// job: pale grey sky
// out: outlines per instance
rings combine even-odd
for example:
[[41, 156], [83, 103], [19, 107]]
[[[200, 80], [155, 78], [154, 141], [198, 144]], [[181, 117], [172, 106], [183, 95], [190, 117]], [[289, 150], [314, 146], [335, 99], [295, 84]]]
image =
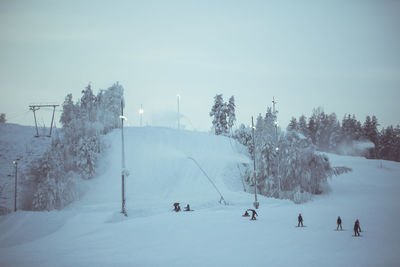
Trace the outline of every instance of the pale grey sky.
[[[27, 111], [30, 103], [56, 102], [61, 104], [68, 93], [72, 93], [76, 101], [81, 91], [90, 81], [95, 91], [104, 89], [118, 81], [125, 87], [126, 112], [130, 125], [139, 125], [138, 109], [142, 103], [145, 111], [143, 121], [149, 125], [176, 126], [176, 95], [181, 95], [180, 109], [186, 118], [182, 123], [191, 129], [210, 130], [211, 120], [208, 114], [216, 94], [223, 93], [225, 101], [233, 94], [236, 99], [238, 122], [249, 123], [252, 115], [265, 112], [273, 97], [277, 97], [280, 123], [285, 128], [291, 116], [309, 115], [314, 107], [322, 106], [327, 113], [336, 112], [340, 121], [345, 113], [355, 114], [359, 120], [364, 121], [366, 115], [376, 115], [383, 126], [400, 124], [400, 1], [183, 1], [56, 1], [52, 0], [22, 1], [0, 1], [0, 112], [6, 113], [9, 122], [33, 125], [33, 115]], [[44, 109], [38, 116], [40, 123], [50, 124], [50, 111]]]

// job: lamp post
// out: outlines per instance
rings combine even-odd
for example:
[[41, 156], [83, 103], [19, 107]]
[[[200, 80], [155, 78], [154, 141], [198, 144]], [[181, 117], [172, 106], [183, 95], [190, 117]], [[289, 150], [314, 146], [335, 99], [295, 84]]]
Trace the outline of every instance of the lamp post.
[[140, 127], [142, 127], [142, 118], [144, 111], [141, 103], [141, 108], [139, 109], [140, 119]]
[[18, 160], [20, 159], [17, 159], [13, 161], [13, 163], [15, 166], [15, 186], [14, 203], [14, 212], [18, 211], [17, 210], [17, 183], [18, 179], [17, 181], [18, 173]]
[[274, 123], [275, 127], [276, 143], [276, 148], [275, 148], [277, 155], [277, 169], [278, 185], [278, 190], [280, 193], [281, 189], [281, 183], [279, 169], [279, 165], [280, 161], [279, 156], [278, 137], [278, 131], [277, 133], [278, 124], [277, 119]]
[[125, 209], [125, 175], [128, 176], [128, 175], [125, 169], [125, 161], [124, 142], [124, 120], [128, 119], [123, 115], [124, 101], [124, 100], [122, 97], [121, 102], [121, 116], [120, 114], [121, 122], [121, 126], [122, 154], [122, 168], [121, 172], [122, 180], [122, 204], [121, 213], [127, 216], [127, 213]]
[[255, 145], [255, 139], [254, 134], [255, 128], [253, 118], [252, 116], [252, 130], [253, 148], [253, 165], [254, 173], [255, 191], [255, 202], [253, 204], [256, 209], [258, 209], [259, 205], [259, 202], [257, 200], [257, 181], [256, 172], [255, 153], [256, 148]]

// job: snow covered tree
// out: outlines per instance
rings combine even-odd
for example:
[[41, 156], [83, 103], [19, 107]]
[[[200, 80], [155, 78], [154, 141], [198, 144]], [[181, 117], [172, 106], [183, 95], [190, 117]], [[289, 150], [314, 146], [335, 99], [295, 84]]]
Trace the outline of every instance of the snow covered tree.
[[228, 134], [228, 130], [227, 113], [228, 109], [226, 103], [224, 103], [222, 94], [217, 94], [214, 98], [214, 104], [209, 115], [214, 118], [212, 122], [213, 126], [212, 127], [215, 133], [215, 135], [226, 135]]
[[361, 124], [356, 118], [354, 114], [351, 116], [349, 113], [347, 116], [345, 115], [342, 121], [342, 140], [349, 141], [355, 140], [359, 140], [362, 136], [362, 129]]
[[337, 146], [340, 141], [341, 136], [340, 133], [341, 130], [340, 123], [337, 119], [337, 117], [335, 113], [331, 113], [328, 117], [328, 128], [327, 130], [329, 134], [328, 148], [327, 151], [331, 151], [332, 152], [336, 150]]
[[91, 136], [80, 139], [78, 146], [77, 165], [80, 173], [84, 179], [88, 179], [92, 178], [95, 172], [95, 168], [96, 166], [99, 153], [102, 151], [102, 147], [99, 136]]
[[105, 133], [106, 133], [113, 129], [121, 127], [121, 121], [119, 117], [121, 110], [121, 100], [123, 97], [124, 88], [119, 83], [115, 83], [105, 91], [101, 91], [98, 95], [98, 99], [100, 97], [99, 103], [100, 109], [98, 113], [105, 128]]
[[297, 119], [294, 117], [292, 117], [287, 128], [288, 131], [298, 131], [299, 129], [298, 122], [297, 124]]
[[81, 118], [87, 118], [90, 122], [94, 122], [96, 118], [95, 114], [96, 110], [96, 98], [91, 88], [91, 87], [90, 83], [83, 91], [82, 89], [82, 97], [81, 97], [79, 105], [80, 105], [80, 109], [81, 115], [80, 113]]
[[71, 173], [67, 173], [65, 170], [63, 150], [63, 145], [57, 137], [52, 142], [51, 149], [44, 153], [42, 157], [32, 162], [31, 166], [29, 168], [30, 184], [33, 188], [32, 205], [31, 209], [38, 210], [42, 210], [61, 209], [78, 197], [79, 193], [77, 186], [75, 177]]
[[73, 120], [76, 119], [77, 114], [76, 113], [76, 108], [72, 100], [72, 94], [68, 94], [65, 98], [64, 102], [62, 105], [63, 110], [61, 115], [60, 117], [60, 121], [63, 127], [68, 127]]
[[378, 123], [376, 116], [372, 116], [372, 120], [370, 116], [367, 116], [362, 128], [363, 134], [365, 138], [373, 143], [374, 143], [375, 147], [368, 150], [368, 157], [371, 158], [376, 158], [377, 156], [378, 151], [380, 150], [379, 145], [380, 147], [379, 140], [379, 132], [377, 128], [379, 124]]
[[316, 143], [317, 127], [316, 122], [313, 117], [310, 117], [308, 124], [307, 131], [309, 133], [309, 137], [311, 138], [313, 144], [317, 144]]
[[304, 135], [304, 136], [309, 137], [309, 133], [307, 123], [307, 118], [303, 115], [302, 114], [299, 118], [298, 127], [299, 132]]
[[228, 119], [228, 126], [231, 130], [236, 120], [235, 111], [235, 101], [234, 96], [231, 96], [227, 105], [227, 109], [228, 115], [227, 113]]
[[235, 109], [235, 104], [234, 95], [230, 98], [228, 103], [224, 103], [222, 94], [217, 94], [214, 98], [214, 104], [209, 114], [213, 118], [212, 125], [212, 129], [216, 135], [224, 135], [229, 136], [229, 131], [233, 126], [236, 120]]
[[247, 127], [243, 124], [242, 124], [238, 127], [240, 128], [236, 130], [233, 136], [234, 139], [238, 140], [238, 142], [248, 148], [249, 155], [250, 155], [253, 160], [253, 150], [254, 148], [252, 138], [252, 131], [250, 127]]

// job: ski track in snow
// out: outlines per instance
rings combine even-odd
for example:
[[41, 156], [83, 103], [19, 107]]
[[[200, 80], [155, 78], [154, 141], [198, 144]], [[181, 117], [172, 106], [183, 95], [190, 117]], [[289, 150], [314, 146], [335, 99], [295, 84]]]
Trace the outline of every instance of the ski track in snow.
[[[249, 162], [249, 159], [236, 151], [237, 145], [232, 146], [228, 138], [197, 132], [180, 131], [164, 128], [126, 128], [125, 136], [126, 166], [130, 173], [126, 180], [127, 218], [120, 214], [121, 206], [121, 150], [120, 131], [116, 130], [107, 136], [110, 147], [102, 161], [97, 177], [86, 183], [90, 188], [82, 198], [61, 211], [41, 212], [31, 212], [21, 211], [0, 217], [0, 266], [400, 266], [400, 234], [396, 230], [400, 215], [400, 163], [328, 154], [333, 166], [349, 166], [353, 171], [331, 179], [330, 183], [332, 191], [328, 194], [317, 196], [305, 204], [297, 205], [287, 200], [277, 200], [259, 196], [260, 206], [256, 222], [241, 216], [247, 208], [252, 208], [254, 194], [244, 193], [237, 163]], [[229, 204], [225, 206], [218, 203], [219, 195], [195, 164], [187, 157], [193, 157], [212, 179]], [[188, 202], [194, 212], [173, 212], [173, 202], [180, 202], [182, 209]], [[360, 220], [362, 238], [352, 237], [355, 218]], [[306, 227], [297, 229], [297, 216], [300, 212], [303, 216]], [[336, 217], [341, 215], [344, 231], [336, 231]]]

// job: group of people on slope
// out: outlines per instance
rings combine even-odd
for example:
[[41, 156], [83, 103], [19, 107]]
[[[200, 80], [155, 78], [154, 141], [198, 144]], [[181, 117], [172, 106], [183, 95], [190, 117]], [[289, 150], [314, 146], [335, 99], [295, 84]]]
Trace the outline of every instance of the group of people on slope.
[[[360, 236], [360, 232], [362, 232], [361, 227], [360, 229], [360, 224], [358, 219], [356, 219], [354, 226], [354, 236]], [[256, 211], [252, 209], [248, 209], [242, 216], [245, 217], [250, 217], [248, 211], [252, 211], [252, 215], [251, 220], [256, 220], [255, 216], [259, 216], [258, 215]], [[304, 227], [303, 222], [303, 218], [301, 214], [299, 214], [298, 219], [298, 223], [297, 227]], [[342, 228], [342, 220], [340, 216], [338, 216], [337, 223], [337, 229], [338, 231], [340, 226], [340, 230], [344, 230]]]
[[[173, 205], [174, 207], [174, 211], [177, 212], [181, 211], [180, 203], [175, 202]], [[190, 206], [188, 203], [187, 205], [184, 209], [184, 211], [191, 211]]]
[[[354, 236], [360, 236], [360, 233], [358, 232], [362, 232], [362, 231], [360, 227], [360, 224], [358, 219], [356, 219], [353, 230], [354, 230]], [[339, 230], [339, 226], [341, 231], [342, 229], [343, 231], [342, 227], [342, 220], [340, 216], [338, 216], [337, 221], [337, 229], [335, 230]], [[301, 214], [299, 214], [298, 219], [298, 227], [303, 227], [303, 219]]]
[[[356, 219], [353, 229], [354, 231], [354, 236], [360, 236], [360, 232], [362, 232], [361, 227], [360, 229], [360, 224], [358, 219]], [[343, 231], [342, 227], [342, 220], [340, 216], [338, 216], [337, 223], [337, 229], [335, 230], [339, 230], [339, 226], [341, 231], [342, 229]]]
[[254, 216], [258, 216], [257, 212], [253, 209], [250, 209], [246, 210], [244, 214], [243, 213], [242, 217], [250, 217], [249, 213], [247, 212], [250, 211], [252, 212], [251, 220], [256, 220], [256, 217]]

